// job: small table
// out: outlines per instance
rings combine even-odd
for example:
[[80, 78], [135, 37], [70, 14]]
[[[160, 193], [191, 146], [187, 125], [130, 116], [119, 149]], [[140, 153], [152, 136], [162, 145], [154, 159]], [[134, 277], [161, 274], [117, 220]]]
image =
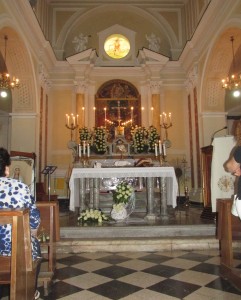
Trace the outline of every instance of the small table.
[[131, 178], [135, 177], [140, 178], [146, 178], [147, 180], [146, 194], [147, 198], [147, 212], [146, 219], [155, 217], [154, 206], [154, 178], [160, 178], [161, 208], [160, 214], [162, 219], [168, 218], [167, 205], [171, 205], [174, 209], [176, 206], [176, 201], [178, 189], [178, 184], [176, 178], [175, 172], [173, 167], [126, 167], [116, 168], [109, 167], [111, 168], [73, 168], [69, 183], [70, 191], [70, 210], [75, 211], [76, 207], [81, 210], [85, 209], [85, 198], [86, 194], [85, 187], [85, 179], [92, 179], [90, 183], [90, 197], [93, 197], [94, 208], [99, 208], [99, 197], [100, 179], [116, 177], [119, 178]]

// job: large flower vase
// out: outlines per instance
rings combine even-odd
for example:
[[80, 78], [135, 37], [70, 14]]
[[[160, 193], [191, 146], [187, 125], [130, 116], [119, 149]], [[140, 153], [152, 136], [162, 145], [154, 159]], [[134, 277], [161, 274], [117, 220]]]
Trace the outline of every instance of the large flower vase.
[[121, 222], [127, 219], [134, 210], [135, 206], [135, 193], [133, 192], [130, 197], [127, 203], [124, 203], [114, 204], [112, 209], [111, 212], [111, 217], [117, 222]]

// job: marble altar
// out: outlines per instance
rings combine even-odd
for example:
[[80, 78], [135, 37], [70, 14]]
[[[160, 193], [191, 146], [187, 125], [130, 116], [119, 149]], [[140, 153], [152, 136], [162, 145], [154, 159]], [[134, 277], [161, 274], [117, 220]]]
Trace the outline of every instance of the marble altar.
[[[147, 202], [146, 215], [146, 219], [155, 219], [159, 214], [162, 219], [168, 219], [167, 205], [171, 205], [174, 209], [176, 206], [176, 202], [178, 187], [174, 169], [173, 167], [135, 167], [131, 166], [127, 167], [114, 167], [109, 165], [101, 168], [91, 168], [75, 167], [73, 168], [69, 183], [70, 191], [70, 210], [74, 211], [78, 209], [81, 211], [86, 208], [86, 193], [87, 195], [86, 186], [87, 186], [86, 182], [88, 179], [89, 198], [89, 202], [88, 206], [95, 208], [99, 208], [100, 181], [106, 178], [146, 178], [146, 185], [145, 189]], [[154, 179], [159, 177], [160, 181], [159, 187], [160, 193], [160, 212], [155, 211], [154, 204]]]

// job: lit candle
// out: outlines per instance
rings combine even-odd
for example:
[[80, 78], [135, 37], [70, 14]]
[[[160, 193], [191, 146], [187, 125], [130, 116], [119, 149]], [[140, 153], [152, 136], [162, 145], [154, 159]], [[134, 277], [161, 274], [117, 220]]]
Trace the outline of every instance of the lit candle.
[[155, 156], [159, 155], [158, 154], [157, 148], [157, 144], [155, 142]]
[[81, 156], [81, 145], [79, 143], [79, 150], [78, 148], [79, 156], [80, 158]]
[[163, 112], [164, 118], [164, 124], [168, 123], [167, 122], [166, 114], [167, 113]]
[[160, 114], [160, 125], [162, 125], [162, 114]]
[[87, 157], [90, 157], [90, 146], [91, 145], [87, 144]]
[[159, 154], [162, 154], [162, 144], [160, 139], [159, 142]]
[[78, 127], [79, 123], [79, 119], [78, 121], [79, 115], [77, 115], [76, 118], [76, 124]]
[[170, 112], [169, 114], [169, 119], [170, 125], [172, 123], [171, 114]]
[[87, 142], [83, 141], [83, 154], [84, 156], [86, 152], [85, 145], [85, 143]]
[[153, 120], [153, 112], [154, 108], [152, 107], [151, 107], [151, 123]]
[[67, 124], [69, 128], [70, 122], [69, 123], [70, 118], [69, 120], [69, 115], [67, 115]]
[[75, 116], [73, 116], [73, 126], [75, 126]]

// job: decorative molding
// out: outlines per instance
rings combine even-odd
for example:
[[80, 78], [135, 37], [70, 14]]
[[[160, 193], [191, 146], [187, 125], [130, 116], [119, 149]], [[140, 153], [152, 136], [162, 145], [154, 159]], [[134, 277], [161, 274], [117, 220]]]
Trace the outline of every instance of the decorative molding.
[[43, 64], [40, 65], [39, 76], [39, 81], [42, 86], [43, 86], [44, 90], [49, 91], [52, 85], [52, 83], [50, 79], [49, 81], [49, 76], [46, 70], [43, 65]]
[[162, 81], [150, 81], [149, 83], [150, 89], [153, 95], [154, 94], [160, 94], [161, 90], [161, 89], [163, 85]]
[[74, 90], [76, 94], [84, 94], [87, 89], [88, 89], [88, 85], [86, 81], [84, 80], [77, 80], [79, 81], [74, 81]]
[[184, 84], [186, 88], [187, 92], [189, 92], [194, 89], [197, 85], [198, 81], [198, 66], [196, 63], [190, 71], [189, 71], [187, 75], [187, 79]]

